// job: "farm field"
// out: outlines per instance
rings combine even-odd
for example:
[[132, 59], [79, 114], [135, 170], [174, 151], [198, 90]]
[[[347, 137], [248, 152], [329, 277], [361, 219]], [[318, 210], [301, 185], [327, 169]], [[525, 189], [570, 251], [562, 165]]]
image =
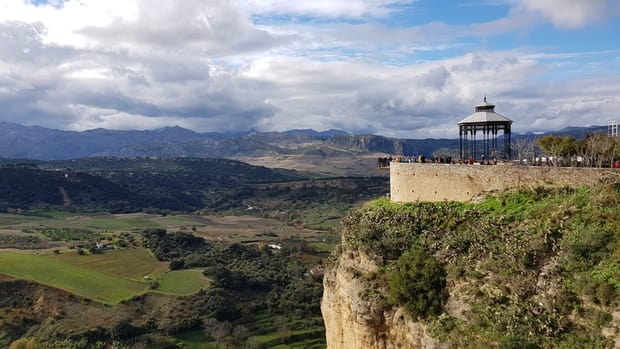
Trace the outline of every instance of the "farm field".
[[160, 228], [170, 231], [187, 231], [215, 242], [232, 243], [254, 243], [262, 241], [268, 242], [291, 238], [302, 239], [317, 247], [319, 255], [327, 255], [335, 240], [331, 234], [290, 226], [278, 220], [251, 216], [158, 215], [141, 213], [123, 214], [81, 214], [57, 211], [44, 211], [29, 215], [0, 213], [0, 236], [19, 238], [24, 237], [35, 237], [48, 244], [48, 249], [0, 249], [0, 273], [33, 281], [68, 291], [102, 303], [113, 304], [151, 290], [158, 293], [173, 295], [188, 295], [209, 287], [210, 281], [202, 275], [201, 270], [182, 270], [168, 271], [168, 263], [158, 261], [149, 250], [140, 247], [101, 253], [79, 253], [70, 247], [74, 242], [66, 241], [49, 242], [47, 231], [58, 230], [61, 234], [65, 231], [81, 231], [92, 232], [95, 240], [106, 237], [109, 233], [132, 232], [136, 233], [146, 228]]
[[16, 252], [0, 252], [0, 272], [10, 276], [29, 280], [68, 291], [77, 295], [106, 304], [115, 304], [132, 297], [149, 291], [152, 282], [160, 282], [160, 288], [157, 292], [175, 295], [187, 295], [209, 286], [209, 281], [199, 272], [188, 270], [167, 272], [167, 263], [157, 261], [146, 249], [138, 248], [121, 251], [108, 252], [103, 254], [79, 255], [73, 251], [59, 254], [40, 254]]
[[0, 254], [0, 272], [15, 277], [34, 281], [43, 284], [65, 290], [83, 297], [107, 304], [114, 304], [138, 294], [142, 293], [149, 287], [146, 283], [135, 281], [118, 276], [79, 266], [61, 260], [52, 255], [38, 255], [27, 253], [4, 252]]
[[[67, 335], [76, 331], [88, 331], [92, 327], [116, 329], [122, 319], [128, 319], [139, 328], [144, 327], [147, 320], [163, 328], [178, 326], [178, 336], [169, 336], [164, 341], [176, 342], [187, 348], [219, 348], [223, 343], [214, 342], [195, 324], [191, 323], [196, 317], [195, 312], [213, 312], [200, 308], [217, 306], [218, 311], [229, 306], [226, 302], [202, 304], [204, 297], [213, 294], [215, 300], [229, 292], [211, 288], [213, 283], [222, 284], [216, 275], [203, 276], [203, 268], [169, 270], [169, 261], [177, 261], [175, 256], [163, 258], [159, 255], [168, 248], [181, 256], [190, 246], [175, 247], [175, 241], [197, 241], [188, 238], [188, 233], [205, 238], [214, 249], [234, 262], [227, 261], [226, 268], [244, 267], [236, 273], [254, 273], [253, 269], [233, 260], [244, 249], [255, 250], [262, 249], [272, 243], [282, 246], [282, 252], [275, 251], [266, 266], [256, 272], [270, 276], [284, 254], [290, 253], [290, 262], [303, 264], [309, 267], [321, 261], [339, 240], [338, 234], [327, 231], [298, 228], [280, 220], [247, 215], [239, 216], [199, 215], [195, 214], [159, 215], [142, 213], [120, 214], [90, 214], [55, 211], [30, 212], [26, 214], [0, 213], [0, 279], [25, 293], [30, 291], [38, 302], [46, 302], [55, 320], [48, 323], [49, 316], [42, 315], [31, 327], [39, 329], [41, 339], [54, 331]], [[288, 323], [285, 316], [265, 313], [255, 326], [253, 317], [233, 322], [248, 328], [252, 338], [248, 340], [265, 348], [324, 348], [324, 330], [318, 320]], [[24, 334], [11, 332], [13, 328], [22, 321], [35, 321], [29, 311], [31, 305], [19, 303], [22, 308], [0, 314], [0, 346]], [[260, 300], [254, 300], [252, 294], [243, 295], [237, 290], [230, 290], [232, 310], [248, 296], [248, 302], [261, 304], [268, 295], [264, 290]], [[146, 229], [165, 229], [169, 234], [159, 247], [145, 237], [162, 232], [142, 232]], [[27, 280], [41, 285], [20, 282], [13, 279]], [[241, 245], [235, 249], [227, 249], [236, 242]], [[76, 299], [68, 294], [81, 297]]]
[[209, 279], [205, 277], [200, 269], [188, 269], [184, 270], [176, 270], [165, 273], [158, 280], [159, 285], [155, 290], [155, 292], [174, 295], [190, 295], [209, 287], [211, 283]]
[[[119, 215], [104, 214], [88, 215], [73, 213], [58, 214], [57, 212], [40, 212], [39, 215], [20, 215], [0, 213], [0, 229], [22, 229], [55, 228], [88, 229], [102, 231], [130, 231], [151, 228], [163, 228], [166, 227], [150, 219], [149, 215], [138, 216], [133, 214]], [[152, 217], [158, 217], [153, 214]]]
[[134, 280], [142, 281], [146, 275], [152, 278], [157, 278], [166, 272], [168, 268], [167, 263], [157, 261], [147, 249], [139, 248], [120, 251], [113, 251], [100, 254], [96, 254], [80, 255], [76, 253], [64, 253], [57, 255], [49, 256], [72, 265]]
[[[171, 231], [194, 231], [195, 233], [208, 239], [229, 242], [242, 242], [246, 240], [268, 240], [274, 237], [286, 238], [294, 236], [304, 236], [315, 235], [317, 231], [295, 227], [274, 219], [251, 216], [207, 216], [187, 214], [181, 215], [168, 215], [164, 216], [144, 213], [120, 214], [107, 214], [87, 215], [54, 211], [52, 212], [42, 212], [37, 216], [0, 213], [0, 233], [33, 230], [48, 228], [63, 229], [76, 229], [91, 230], [97, 232], [109, 231], [114, 232], [123, 232], [140, 231], [144, 229], [161, 228]], [[269, 234], [269, 236], [265, 235], [261, 238], [260, 234]]]

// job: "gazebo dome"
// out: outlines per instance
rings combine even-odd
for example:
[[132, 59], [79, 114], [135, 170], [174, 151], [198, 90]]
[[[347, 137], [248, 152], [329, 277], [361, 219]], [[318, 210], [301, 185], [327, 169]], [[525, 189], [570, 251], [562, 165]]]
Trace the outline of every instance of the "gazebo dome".
[[494, 111], [495, 105], [488, 102], [484, 96], [484, 101], [481, 103], [475, 106], [475, 112], [459, 122], [458, 123], [459, 126], [466, 124], [486, 124], [503, 123], [507, 123], [512, 124], [513, 121], [502, 115]]
[[468, 124], [496, 123], [508, 123], [512, 124], [512, 120], [511, 120], [504, 116], [500, 114], [493, 112], [488, 112], [476, 112], [472, 114], [458, 123], [459, 125]]

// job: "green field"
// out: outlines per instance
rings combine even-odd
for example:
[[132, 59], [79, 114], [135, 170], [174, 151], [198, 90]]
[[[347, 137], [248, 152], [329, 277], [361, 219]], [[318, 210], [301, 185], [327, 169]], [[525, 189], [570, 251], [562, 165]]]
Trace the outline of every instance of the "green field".
[[167, 294], [180, 295], [190, 295], [195, 293], [202, 289], [207, 289], [210, 285], [210, 280], [202, 275], [202, 270], [196, 269], [189, 269], [187, 270], [178, 270], [167, 272], [158, 279], [159, 286], [155, 291]]
[[188, 228], [194, 226], [201, 225], [200, 216], [188, 215], [171, 215], [165, 216], [149, 214], [121, 214], [117, 215], [109, 214], [82, 214], [69, 212], [55, 211], [41, 211], [28, 215], [24, 215], [5, 213], [0, 213], [0, 228], [12, 229], [27, 228], [38, 228], [42, 227], [74, 229], [104, 230], [115, 231], [131, 231], [154, 228], [176, 228], [183, 227]]
[[76, 214], [72, 212], [62, 211], [37, 211], [33, 214], [39, 215], [43, 217], [58, 218], [66, 218], [71, 217], [75, 215]]
[[[271, 241], [275, 238], [299, 237], [310, 238], [315, 238], [317, 233], [315, 230], [299, 228], [274, 219], [252, 216], [206, 216], [189, 214], [177, 215], [159, 215], [142, 213], [122, 214], [83, 214], [55, 211], [38, 211], [36, 216], [0, 213], [0, 231], [6, 231], [39, 232], [47, 229], [52, 230], [56, 229], [71, 231], [76, 230], [97, 233], [120, 232], [134, 232], [154, 228], [162, 228], [172, 232], [177, 231], [191, 231], [207, 239], [237, 243], [248, 241]], [[264, 235], [268, 233], [273, 235]]]
[[0, 213], [0, 228], [15, 229], [39, 228], [43, 227], [52, 228], [81, 229], [95, 230], [102, 231], [106, 230], [117, 231], [126, 231], [139, 230], [151, 228], [165, 228], [166, 225], [164, 217], [143, 214], [137, 215], [128, 214], [124, 215], [98, 214], [94, 215], [55, 211], [46, 211], [44, 212], [38, 212], [36, 216], [30, 215], [23, 215]]
[[[140, 248], [121, 251], [115, 251], [102, 254], [80, 255], [72, 251], [68, 253], [40, 255], [30, 253], [0, 252], [0, 272], [14, 277], [30, 280], [43, 284], [65, 290], [74, 294], [106, 304], [115, 304], [121, 301], [148, 291], [152, 282], [157, 281], [160, 285], [156, 292], [174, 295], [187, 295], [192, 294], [203, 288], [209, 287], [210, 283], [199, 270], [184, 270], [167, 272], [167, 263], [158, 262], [148, 250]], [[149, 280], [144, 279], [148, 274]]]
[[0, 272], [14, 277], [26, 279], [68, 291], [77, 295], [107, 304], [114, 304], [144, 292], [149, 286], [145, 283], [127, 279], [119, 276], [79, 266], [63, 261], [52, 254], [41, 256], [28, 253], [9, 253], [0, 253]]
[[[210, 286], [210, 280], [204, 277], [200, 270], [190, 270], [168, 271], [168, 264], [157, 261], [148, 249], [132, 248], [125, 250], [107, 251], [101, 254], [78, 254], [74, 249], [75, 241], [63, 241], [64, 245], [49, 245], [47, 252], [28, 250], [22, 253], [0, 251], [0, 273], [33, 281], [61, 289], [89, 299], [108, 304], [114, 304], [145, 292], [153, 292], [170, 295], [188, 295]], [[27, 215], [0, 213], [0, 230], [6, 235], [17, 234], [42, 237], [43, 242], [49, 241], [45, 231], [66, 231], [67, 236], [77, 236], [77, 232], [92, 232], [94, 241], [104, 238], [112, 244], [116, 233], [133, 232], [149, 228], [164, 228], [170, 231], [192, 231], [196, 234], [210, 240], [239, 242], [246, 241], [268, 241], [294, 236], [317, 240], [316, 231], [300, 229], [272, 219], [249, 216], [156, 215], [143, 213], [121, 214], [84, 214], [56, 211], [40, 211]], [[316, 246], [322, 254], [327, 254], [328, 244], [318, 242]], [[132, 236], [137, 242], [128, 246], [139, 246], [139, 236]], [[50, 253], [53, 249], [62, 253]]]
[[32, 223], [37, 222], [42, 220], [46, 220], [46, 218], [35, 216], [30, 216], [14, 214], [6, 213], [0, 213], [0, 227], [5, 227], [23, 224], [28, 223]]
[[72, 228], [81, 229], [105, 230], [120, 231], [124, 231], [139, 230], [151, 228], [163, 228], [164, 226], [153, 221], [153, 220], [137, 217], [123, 217], [123, 218], [111, 215], [98, 215], [96, 216], [87, 216], [70, 219], [46, 221], [45, 224], [51, 227], [65, 227], [68, 223]]
[[98, 254], [80, 255], [76, 253], [64, 253], [62, 254], [53, 256], [61, 261], [77, 266], [113, 275], [140, 281], [147, 275], [155, 279], [167, 271], [167, 263], [157, 261], [149, 251], [143, 248], [138, 248], [128, 250], [107, 252], [104, 254]]

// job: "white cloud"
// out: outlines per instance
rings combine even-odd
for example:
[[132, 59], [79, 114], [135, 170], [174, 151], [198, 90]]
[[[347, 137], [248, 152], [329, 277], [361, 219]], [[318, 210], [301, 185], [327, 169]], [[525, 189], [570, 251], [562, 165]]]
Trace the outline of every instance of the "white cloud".
[[556, 26], [562, 28], [577, 28], [585, 26], [603, 18], [613, 12], [617, 12], [619, 8], [615, 0], [546, 0], [542, 1], [538, 0], [521, 0], [521, 5], [525, 10], [538, 13], [550, 21]]
[[[402, 137], [456, 137], [456, 122], [470, 114], [486, 92], [498, 111], [515, 120], [515, 130], [603, 123], [618, 111], [620, 90], [619, 61], [603, 62], [604, 78], [585, 78], [581, 75], [542, 82], [542, 76], [558, 72], [559, 62], [569, 67], [575, 59], [613, 56], [617, 51], [556, 53], [540, 52], [537, 48], [492, 50], [467, 41], [534, 28], [540, 17], [531, 17], [533, 11], [564, 26], [582, 26], [602, 16], [598, 7], [611, 4], [603, 1], [581, 2], [583, 17], [573, 17], [569, 8], [556, 14], [538, 2], [509, 0], [514, 10], [505, 17], [482, 23], [451, 25], [438, 21], [419, 26], [388, 27], [365, 18], [382, 18], [401, 6], [418, 6], [414, 0], [333, 0], [329, 1], [239, 0], [184, 0], [182, 7], [177, 0], [71, 0], [51, 6], [35, 6], [21, 0], [4, 0], [0, 6], [0, 120], [77, 130], [91, 128], [147, 128], [178, 125], [199, 131], [284, 130], [293, 128], [340, 129]], [[312, 16], [327, 20], [256, 25], [251, 16], [256, 15]], [[417, 60], [419, 53], [439, 53], [433, 60]], [[336, 19], [356, 19], [342, 22]]]
[[250, 12], [257, 14], [281, 14], [297, 16], [310, 16], [328, 18], [352, 18], [375, 17], [382, 17], [386, 16], [394, 11], [394, 7], [413, 4], [419, 0], [324, 0], [302, 1], [278, 0], [250, 0], [246, 2], [242, 2]]
[[228, 0], [211, 0], [207, 1], [185, 0], [181, 7], [176, 0], [137, 0], [137, 18], [116, 18], [106, 26], [85, 26], [77, 32], [106, 47], [134, 49], [177, 51], [186, 51], [206, 57], [215, 57], [239, 54], [268, 49], [278, 43], [278, 39], [266, 32], [255, 27], [243, 13]]
[[134, 19], [138, 16], [136, 4], [130, 1], [117, 0], [101, 1], [78, 0], [66, 1], [59, 1], [59, 4], [46, 4], [37, 6], [22, 0], [4, 0], [0, 8], [0, 21], [19, 21], [27, 23], [42, 23], [44, 27], [41, 33], [45, 44], [78, 47], [86, 47], [91, 43], [89, 39], [77, 33], [78, 30], [87, 26], [96, 26], [101, 27], [109, 25], [115, 20], [121, 18], [127, 20]]
[[315, 62], [300, 58], [279, 57], [257, 61], [245, 74], [256, 79], [270, 80], [275, 87], [269, 93], [268, 99], [276, 108], [277, 112], [263, 121], [263, 126], [280, 130], [303, 127], [322, 129], [347, 125], [347, 129], [358, 131], [367, 131], [403, 137], [424, 136], [428, 129], [434, 129], [437, 136], [454, 136], [457, 131], [456, 122], [471, 112], [474, 104], [481, 100], [485, 92], [499, 97], [516, 84], [526, 83], [529, 76], [539, 68], [534, 61], [520, 60], [515, 53], [468, 55], [443, 61], [389, 68], [353, 60], [345, 62]]

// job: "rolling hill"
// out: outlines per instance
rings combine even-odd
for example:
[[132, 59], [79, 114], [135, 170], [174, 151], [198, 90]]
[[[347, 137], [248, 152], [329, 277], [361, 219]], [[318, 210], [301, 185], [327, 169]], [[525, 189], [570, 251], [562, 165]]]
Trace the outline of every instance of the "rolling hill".
[[[260, 132], [252, 130], [241, 133], [199, 133], [179, 127], [169, 127], [147, 131], [94, 129], [80, 132], [50, 129], [37, 126], [24, 126], [0, 121], [0, 157], [46, 160], [63, 160], [90, 157], [186, 157], [209, 158], [269, 157], [284, 156], [317, 155], [324, 157], [349, 157], [379, 153], [412, 156], [423, 154], [429, 155], [440, 150], [458, 149], [459, 139], [402, 139], [386, 137], [378, 135], [356, 135], [337, 130], [319, 132], [312, 130], [293, 130], [282, 132]], [[552, 133], [582, 138], [585, 134], [606, 132], [606, 126], [587, 128], [569, 128]], [[521, 137], [539, 137], [533, 134], [521, 135], [513, 135], [513, 139]]]

